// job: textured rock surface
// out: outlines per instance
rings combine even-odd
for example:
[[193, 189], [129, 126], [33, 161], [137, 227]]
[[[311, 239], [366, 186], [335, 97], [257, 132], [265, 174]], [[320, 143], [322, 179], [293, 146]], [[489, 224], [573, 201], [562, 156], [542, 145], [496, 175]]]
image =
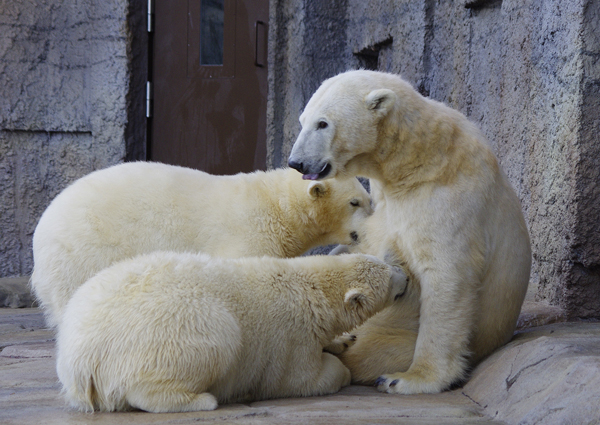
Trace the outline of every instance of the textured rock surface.
[[577, 424], [598, 423], [600, 419], [600, 338], [600, 323], [564, 323], [535, 328], [519, 333], [512, 341], [485, 360], [474, 372], [473, 377], [463, 388], [463, 393], [480, 405], [489, 416], [509, 423], [530, 424]]
[[111, 424], [208, 423], [278, 424], [392, 424], [493, 424], [518, 423], [551, 425], [571, 423], [578, 424], [597, 423], [600, 413], [597, 401], [600, 395], [600, 323], [562, 323], [528, 330], [518, 334], [510, 343], [484, 361], [473, 373], [471, 380], [465, 386], [441, 394], [405, 396], [381, 394], [374, 387], [351, 386], [332, 396], [270, 400], [252, 403], [220, 406], [216, 411], [172, 414], [152, 414], [141, 412], [84, 414], [68, 409], [60, 395], [60, 388], [55, 371], [53, 334], [43, 328], [43, 316], [35, 309], [0, 309], [0, 423], [7, 425], [85, 423]]
[[351, 55], [346, 39], [347, 22], [346, 11], [349, 0], [303, 2], [302, 1], [271, 1], [269, 20], [269, 87], [267, 111], [267, 166], [274, 168], [285, 166], [294, 140], [299, 132], [299, 116], [305, 105], [322, 80], [347, 69], [347, 63], [339, 58]]
[[143, 2], [137, 0], [138, 8], [130, 11], [128, 1], [100, 2], [89, 0], [65, 3], [57, 0], [28, 1], [4, 0], [0, 5], [0, 276], [21, 276], [32, 272], [31, 237], [40, 215], [56, 194], [75, 179], [94, 170], [122, 161], [127, 157], [140, 157], [141, 153], [132, 149], [133, 140], [143, 140], [145, 127], [141, 97], [145, 75], [137, 67], [141, 47], [138, 39], [133, 40], [131, 28], [142, 26]]
[[0, 308], [4, 307], [15, 308], [31, 308], [35, 303], [34, 297], [31, 292], [29, 284], [29, 277], [20, 277], [18, 278], [0, 278]]
[[569, 317], [600, 317], [600, 145], [598, 141], [600, 113], [600, 3], [592, 0], [474, 0], [452, 1], [424, 0], [368, 0], [320, 1], [317, 9], [308, 2], [285, 0], [271, 5], [271, 56], [269, 112], [269, 166], [282, 166], [299, 131], [298, 117], [311, 94], [323, 79], [345, 70], [361, 67], [399, 73], [423, 94], [444, 102], [464, 113], [482, 128], [521, 200], [531, 234], [534, 257], [530, 290], [535, 297], [562, 308]]

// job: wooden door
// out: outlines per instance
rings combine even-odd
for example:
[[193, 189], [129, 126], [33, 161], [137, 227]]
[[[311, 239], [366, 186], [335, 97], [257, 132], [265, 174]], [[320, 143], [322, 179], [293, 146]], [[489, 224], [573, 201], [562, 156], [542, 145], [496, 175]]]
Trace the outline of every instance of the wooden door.
[[150, 125], [149, 160], [201, 169], [213, 174], [231, 174], [266, 168], [267, 42], [268, 0], [155, 0], [151, 75], [153, 87], [153, 109]]

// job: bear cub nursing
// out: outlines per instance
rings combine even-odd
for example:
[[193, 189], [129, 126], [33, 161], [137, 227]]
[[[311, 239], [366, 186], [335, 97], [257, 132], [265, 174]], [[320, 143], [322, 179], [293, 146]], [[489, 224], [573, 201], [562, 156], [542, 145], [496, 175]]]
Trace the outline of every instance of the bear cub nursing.
[[261, 258], [223, 259], [202, 254], [156, 252], [115, 264], [80, 286], [67, 305], [58, 334], [57, 372], [70, 404], [82, 410], [114, 411], [135, 408], [153, 412], [177, 412], [215, 409], [217, 404], [282, 397], [321, 395], [335, 392], [350, 382], [350, 372], [337, 357], [322, 350], [335, 336], [352, 329], [377, 312], [392, 304], [406, 289], [406, 275], [399, 269], [391, 267], [374, 257], [356, 254], [339, 256], [316, 256], [291, 259]]

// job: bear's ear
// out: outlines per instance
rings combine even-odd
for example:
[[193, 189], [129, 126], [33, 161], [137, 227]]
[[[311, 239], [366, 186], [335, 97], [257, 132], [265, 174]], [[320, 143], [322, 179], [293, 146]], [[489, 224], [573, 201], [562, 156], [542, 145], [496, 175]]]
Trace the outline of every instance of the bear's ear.
[[312, 181], [308, 186], [308, 194], [313, 198], [318, 198], [326, 194], [327, 190], [326, 184], [320, 181]]
[[366, 300], [366, 296], [358, 289], [354, 288], [349, 290], [345, 293], [344, 303], [351, 306], [355, 306], [364, 304]]
[[387, 115], [397, 101], [397, 97], [396, 93], [391, 90], [387, 89], [378, 89], [372, 91], [366, 96], [365, 101], [367, 105], [368, 109], [372, 110], [381, 116]]

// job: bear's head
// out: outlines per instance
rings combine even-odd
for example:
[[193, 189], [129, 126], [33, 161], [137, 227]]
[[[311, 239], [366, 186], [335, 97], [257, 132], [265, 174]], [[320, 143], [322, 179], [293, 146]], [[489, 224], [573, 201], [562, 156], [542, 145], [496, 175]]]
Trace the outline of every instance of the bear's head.
[[315, 181], [307, 182], [308, 204], [305, 211], [309, 219], [308, 224], [315, 227], [313, 231], [318, 236], [314, 242], [314, 246], [337, 244], [353, 245], [360, 242], [364, 237], [366, 219], [373, 212], [369, 195], [357, 178], [348, 178], [332, 179], [325, 181]]
[[350, 321], [357, 321], [356, 326], [363, 322], [376, 313], [389, 306], [405, 293], [409, 278], [402, 268], [388, 265], [374, 256], [364, 255], [362, 261], [357, 264], [357, 278], [350, 284], [345, 293], [344, 300], [344, 308]]
[[359, 176], [372, 177], [363, 171], [373, 168], [371, 154], [379, 148], [378, 143], [382, 133], [396, 126], [381, 126], [382, 122], [394, 116], [391, 112], [398, 106], [399, 98], [395, 92], [404, 90], [406, 83], [398, 76], [378, 72], [361, 70], [343, 73], [325, 81], [310, 99], [300, 118], [302, 129], [292, 149], [288, 162], [289, 166], [302, 173], [304, 179], [317, 180], [339, 176]]

